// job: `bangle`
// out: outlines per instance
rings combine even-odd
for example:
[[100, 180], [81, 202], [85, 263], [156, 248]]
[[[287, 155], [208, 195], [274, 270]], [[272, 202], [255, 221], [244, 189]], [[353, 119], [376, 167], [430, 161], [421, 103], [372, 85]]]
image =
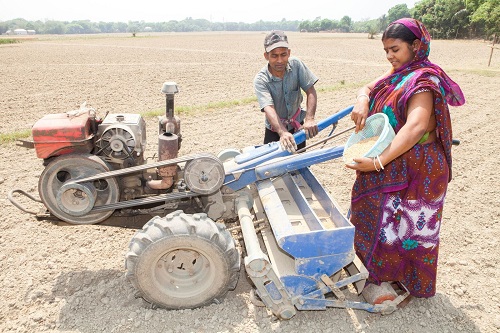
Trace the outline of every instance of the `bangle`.
[[373, 159], [373, 164], [376, 171], [379, 172], [380, 170], [381, 169], [377, 169], [376, 163], [376, 159], [374, 156], [373, 158], [372, 161]]
[[376, 157], [379, 163], [382, 170], [384, 170], [384, 167], [382, 163], [381, 162], [379, 155], [376, 156]]
[[357, 96], [356, 100], [358, 101], [360, 97], [366, 97], [369, 101], [369, 96], [366, 94], [361, 94]]

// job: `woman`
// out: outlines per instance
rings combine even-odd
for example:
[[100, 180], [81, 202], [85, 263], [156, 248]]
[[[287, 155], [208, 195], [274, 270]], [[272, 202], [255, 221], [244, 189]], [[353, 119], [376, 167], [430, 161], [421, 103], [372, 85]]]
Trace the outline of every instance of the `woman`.
[[375, 158], [356, 158], [356, 164], [346, 166], [358, 172], [352, 191], [351, 206], [351, 222], [356, 226], [355, 245], [356, 251], [370, 273], [368, 288], [382, 291], [381, 282], [396, 281], [404, 285], [414, 297], [432, 297], [435, 293], [439, 243], [439, 235], [443, 206], [448, 183], [451, 179], [451, 158], [452, 130], [448, 104], [455, 106], [462, 105], [465, 101], [460, 88], [441, 68], [428, 60], [430, 48], [430, 36], [423, 24], [417, 20], [405, 18], [392, 22], [381, 36], [386, 56], [392, 67], [385, 75], [360, 89], [351, 117], [358, 131], [364, 127], [367, 117], [380, 111], [387, 115], [396, 135], [390, 146]]

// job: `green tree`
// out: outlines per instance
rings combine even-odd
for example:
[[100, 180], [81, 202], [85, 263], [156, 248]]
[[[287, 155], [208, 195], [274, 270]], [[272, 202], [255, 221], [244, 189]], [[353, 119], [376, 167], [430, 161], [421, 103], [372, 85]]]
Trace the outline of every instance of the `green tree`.
[[299, 30], [301, 31], [305, 31], [307, 32], [311, 31], [311, 22], [309, 20], [305, 20], [305, 21], [300, 22], [299, 26]]
[[66, 26], [66, 33], [71, 34], [80, 34], [84, 33], [84, 28], [80, 25], [75, 23], [71, 23], [67, 25]]
[[115, 32], [114, 25], [112, 22], [104, 22], [100, 21], [97, 25], [98, 30], [102, 33], [110, 33]]
[[467, 13], [466, 6], [466, 1], [462, 0], [437, 0], [436, 5], [442, 10], [436, 14], [438, 21], [441, 26], [443, 34], [444, 34], [443, 38], [456, 38], [460, 36], [463, 37], [467, 36], [470, 26], [470, 21]]
[[170, 20], [172, 21], [164, 22], [161, 25], [161, 31], [170, 32], [176, 31], [175, 30], [175, 28], [178, 22], [174, 20]]
[[[378, 33], [380, 32], [380, 28], [379, 22], [376, 18], [372, 20], [366, 20], [362, 21], [354, 22], [352, 28], [352, 32], [359, 33], [369, 33], [369, 38], [373, 37]], [[370, 36], [370, 33], [372, 33], [372, 36]]]
[[5, 22], [0, 22], [0, 34], [2, 34], [6, 33], [9, 29], [9, 24]]
[[28, 22], [25, 27], [26, 30], [35, 30], [35, 26], [32, 22]]
[[378, 22], [380, 30], [381, 31], [385, 30], [390, 22], [389, 21], [387, 17], [387, 15], [383, 14], [378, 20]]
[[81, 26], [82, 30], [81, 34], [82, 33], [89, 34], [95, 33], [99, 33], [100, 31], [97, 25], [89, 20], [80, 20], [76, 21], [72, 21], [71, 24], [75, 24]]
[[371, 22], [368, 26], [368, 38], [370, 39], [374, 39], [376, 34], [377, 35], [380, 31], [380, 27], [378, 23], [376, 22]]
[[127, 31], [131, 33], [133, 37], [136, 37], [136, 35], [138, 32], [140, 28], [138, 23], [136, 22], [129, 22], [128, 26]]
[[424, 23], [424, 24], [431, 33], [436, 28], [434, 23], [435, 19], [434, 14], [434, 7], [437, 0], [423, 0], [418, 2], [417, 2], [411, 11], [412, 17], [419, 20]]
[[398, 4], [388, 10], [387, 19], [389, 23], [398, 20], [398, 19], [408, 17], [412, 17], [410, 11], [407, 6], [406, 4]]
[[321, 29], [321, 19], [322, 18], [318, 17], [313, 21], [312, 20], [311, 27], [311, 32], [319, 32]]
[[203, 31], [210, 31], [211, 29], [211, 22], [205, 19], [198, 19], [193, 21], [194, 25], [199, 29]]
[[475, 24], [482, 25], [487, 37], [494, 34], [500, 35], [500, 0], [488, 0], [478, 6], [478, 7], [471, 16], [471, 22]]
[[417, 3], [412, 11], [412, 16], [417, 19], [421, 20], [426, 26], [429, 31], [434, 38], [455, 38], [459, 36], [467, 36], [470, 28], [470, 22], [467, 8], [466, 7], [466, 1], [462, 0], [424, 0]]
[[121, 22], [115, 22], [117, 23], [113, 23], [113, 32], [120, 32], [122, 33], [127, 32], [128, 27], [127, 23]]
[[396, 20], [402, 17], [413, 17], [422, 21], [427, 27], [431, 34], [435, 38], [489, 37], [493, 34], [500, 34], [500, 0], [421, 0], [416, 3], [414, 7], [410, 9], [404, 4], [394, 6], [384, 15], [377, 19], [354, 22], [349, 16], [345, 16], [340, 20], [332, 20], [318, 16], [312, 21], [288, 21], [284, 18], [279, 21], [258, 21], [253, 23], [235, 22], [213, 22], [203, 19], [194, 19], [190, 17], [180, 21], [156, 22], [132, 21], [127, 23], [121, 22], [92, 22], [88, 20], [72, 21], [29, 21], [19, 18], [0, 23], [0, 33], [17, 28], [34, 30], [38, 33], [58, 34], [71, 33], [96, 33], [131, 32], [135, 34], [141, 31], [147, 26], [158, 32], [187, 31], [269, 31], [273, 29], [279, 29], [287, 31], [305, 31], [312, 32], [327, 31], [360, 32], [368, 33], [370, 39], [386, 28], [389, 22]]
[[349, 32], [352, 30], [352, 26], [353, 24], [352, 20], [349, 16], [345, 16], [341, 18], [340, 23], [340, 29], [345, 32]]
[[59, 21], [54, 21], [50, 20], [45, 22], [45, 26], [42, 32], [42, 33], [47, 34], [63, 34], [65, 33], [66, 25]]
[[333, 29], [333, 21], [328, 19], [322, 19], [320, 23], [320, 29], [323, 31], [329, 31]]

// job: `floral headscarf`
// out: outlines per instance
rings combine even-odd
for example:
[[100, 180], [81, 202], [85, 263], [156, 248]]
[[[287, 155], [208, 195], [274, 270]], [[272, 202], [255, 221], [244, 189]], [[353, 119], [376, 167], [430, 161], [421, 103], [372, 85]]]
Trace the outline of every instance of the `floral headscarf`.
[[430, 51], [430, 45], [431, 37], [424, 25], [418, 20], [407, 18], [402, 18], [390, 24], [390, 25], [397, 24], [402, 24], [411, 30], [415, 35], [421, 41], [420, 46], [416, 53], [413, 64], [421, 63], [425, 63], [425, 66], [430, 67], [439, 72], [442, 79], [441, 83], [446, 93], [445, 97], [448, 104], [454, 106], [459, 106], [465, 104], [465, 98], [459, 86], [438, 66], [429, 61], [428, 58]]
[[418, 91], [422, 89], [431, 90], [434, 94], [434, 108], [437, 124], [438, 137], [442, 143], [450, 170], [450, 180], [451, 178], [451, 156], [452, 134], [451, 120], [449, 112], [448, 105], [457, 106], [465, 104], [465, 98], [459, 86], [437, 65], [427, 60], [430, 52], [430, 35], [422, 23], [415, 19], [405, 18], [396, 21], [390, 24], [402, 24], [411, 30], [420, 41], [420, 45], [413, 60], [394, 71], [388, 76], [377, 82], [370, 94], [370, 110], [369, 115], [380, 112], [384, 113], [389, 117], [390, 123], [396, 133], [406, 124], [406, 109], [408, 100]]

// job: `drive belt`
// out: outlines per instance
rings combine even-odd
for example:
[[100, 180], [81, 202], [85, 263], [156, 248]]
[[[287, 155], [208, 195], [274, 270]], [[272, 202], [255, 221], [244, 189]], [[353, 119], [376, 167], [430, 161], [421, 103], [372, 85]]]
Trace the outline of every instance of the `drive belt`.
[[154, 196], [124, 201], [103, 205], [94, 207], [89, 213], [113, 210], [132, 207], [159, 202], [177, 200], [198, 196], [200, 195], [192, 191], [182, 192], [172, 193]]
[[157, 162], [153, 163], [136, 166], [123, 169], [116, 170], [100, 173], [89, 177], [78, 179], [68, 181], [68, 184], [73, 183], [80, 183], [92, 181], [100, 179], [109, 178], [123, 175], [133, 173], [140, 171], [159, 167], [163, 167], [184, 162], [203, 157], [213, 157], [213, 155], [208, 153], [202, 153], [198, 154], [194, 154], [172, 159]]

